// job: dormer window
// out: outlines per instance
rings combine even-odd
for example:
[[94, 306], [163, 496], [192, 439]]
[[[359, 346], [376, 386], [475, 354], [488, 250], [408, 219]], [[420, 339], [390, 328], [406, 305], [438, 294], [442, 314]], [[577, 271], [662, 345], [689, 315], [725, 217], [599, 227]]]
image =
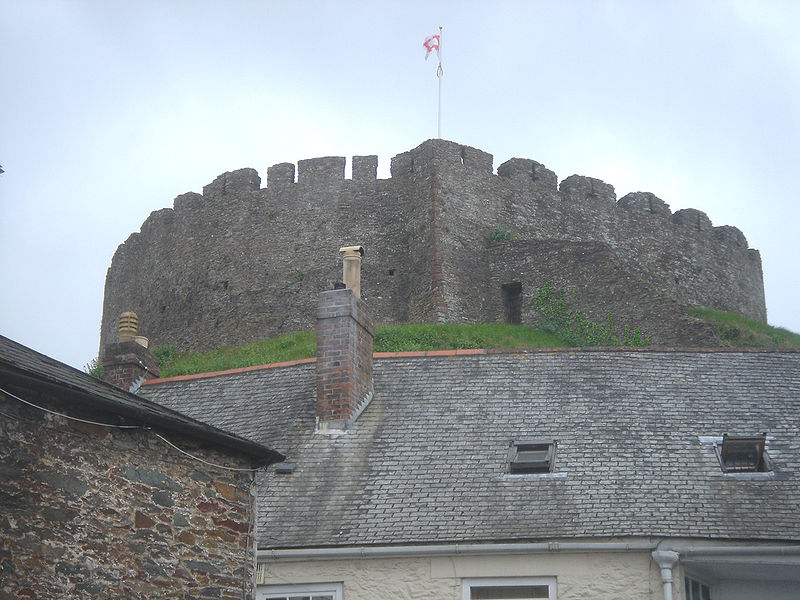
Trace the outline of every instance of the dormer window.
[[769, 460], [765, 450], [766, 432], [758, 436], [734, 436], [724, 435], [721, 443], [716, 446], [722, 470], [726, 473], [754, 473], [771, 471]]
[[548, 473], [552, 471], [555, 446], [555, 442], [551, 440], [519, 440], [511, 442], [509, 450], [509, 472], [513, 474]]

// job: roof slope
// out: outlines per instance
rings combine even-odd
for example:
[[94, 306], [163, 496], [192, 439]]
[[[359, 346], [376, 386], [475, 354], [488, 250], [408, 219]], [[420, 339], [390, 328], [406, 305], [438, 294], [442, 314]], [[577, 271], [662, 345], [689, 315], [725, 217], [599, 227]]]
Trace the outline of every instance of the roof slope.
[[[788, 352], [618, 351], [562, 351], [433, 358], [394, 358], [375, 361], [375, 397], [351, 431], [339, 436], [313, 435], [314, 365], [251, 372], [147, 386], [145, 392], [153, 399], [275, 447], [297, 468], [292, 475], [264, 474], [260, 482], [259, 547], [307, 547], [340, 545], [531, 540], [547, 538], [644, 535], [800, 541], [800, 438], [800, 353]], [[723, 475], [712, 447], [700, 443], [699, 437], [765, 432], [775, 473], [771, 480], [743, 481]], [[507, 450], [511, 439], [549, 437], [558, 441], [554, 476], [507, 476]]]
[[281, 455], [267, 447], [190, 418], [179, 412], [159, 405], [102, 381], [0, 335], [0, 387], [17, 385], [44, 387], [57, 390], [61, 396], [77, 402], [85, 407], [107, 411], [144, 425], [152, 425], [180, 433], [270, 462], [282, 460]]

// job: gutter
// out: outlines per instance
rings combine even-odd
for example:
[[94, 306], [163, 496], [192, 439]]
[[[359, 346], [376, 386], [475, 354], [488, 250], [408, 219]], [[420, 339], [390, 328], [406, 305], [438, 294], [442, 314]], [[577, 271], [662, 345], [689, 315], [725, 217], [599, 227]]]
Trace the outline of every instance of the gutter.
[[39, 376], [13, 371], [2, 365], [0, 369], [0, 380], [6, 380], [29, 389], [44, 388], [62, 397], [68, 397], [80, 401], [84, 406], [105, 411], [125, 417], [146, 426], [157, 427], [207, 441], [211, 443], [249, 456], [263, 462], [260, 467], [285, 460], [283, 455], [263, 445], [238, 437], [176, 413], [172, 416], [166, 408], [115, 388], [113, 392], [132, 397], [115, 399], [62, 383], [49, 381]]
[[455, 555], [554, 553], [564, 552], [579, 553], [602, 552], [638, 552], [653, 551], [657, 544], [648, 542], [603, 542], [599, 543], [583, 542], [548, 542], [542, 543], [461, 544], [384, 546], [372, 546], [352, 547], [257, 550], [256, 557], [259, 562], [274, 561], [297, 561], [317, 559], [388, 558]]
[[677, 548], [673, 549], [680, 554], [682, 558], [695, 558], [707, 556], [800, 556], [800, 545], [785, 545], [783, 546], [724, 546], [696, 547], [683, 549]]
[[[258, 550], [256, 554], [259, 561], [274, 560], [294, 561], [318, 558], [337, 559], [362, 558], [389, 558], [411, 556], [470, 555], [481, 554], [551, 553], [568, 552], [580, 553], [597, 552], [632, 552], [656, 550], [658, 544], [647, 542], [549, 542], [544, 543], [462, 544], [384, 546], [343, 547], [331, 548], [308, 548], [266, 549]], [[695, 558], [707, 556], [800, 556], [800, 545], [785, 545], [783, 546], [714, 546], [685, 548], [665, 546], [663, 550], [674, 552], [682, 558]]]

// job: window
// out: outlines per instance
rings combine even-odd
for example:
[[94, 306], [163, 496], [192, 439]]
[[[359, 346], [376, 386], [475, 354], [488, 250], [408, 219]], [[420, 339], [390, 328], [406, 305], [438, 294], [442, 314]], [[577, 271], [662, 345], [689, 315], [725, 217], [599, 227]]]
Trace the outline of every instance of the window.
[[759, 436], [750, 437], [742, 436], [732, 436], [724, 435], [721, 444], [716, 445], [718, 455], [722, 469], [726, 473], [751, 473], [766, 472], [771, 470], [768, 457], [765, 450], [766, 433]]
[[512, 441], [509, 450], [509, 472], [513, 474], [542, 473], [546, 473], [551, 472], [553, 464], [555, 446], [555, 442], [551, 440], [522, 440], [518, 441]]
[[342, 583], [329, 583], [327, 584], [315, 584], [293, 585], [259, 586], [257, 594], [257, 600], [342, 600]]
[[685, 600], [711, 600], [710, 590], [709, 586], [687, 576], [685, 579]]
[[536, 600], [541, 599], [556, 600], [556, 581], [554, 577], [538, 577], [536, 578], [509, 578], [487, 579], [465, 579], [462, 583], [462, 600]]

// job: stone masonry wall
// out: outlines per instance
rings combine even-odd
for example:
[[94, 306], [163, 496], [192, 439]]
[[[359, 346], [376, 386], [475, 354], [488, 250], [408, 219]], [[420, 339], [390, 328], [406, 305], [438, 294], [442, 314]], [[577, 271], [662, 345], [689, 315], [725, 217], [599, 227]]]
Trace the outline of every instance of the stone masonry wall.
[[[176, 197], [173, 208], [156, 211], [118, 249], [107, 274], [100, 345], [113, 341], [118, 314], [128, 310], [138, 313], [141, 332], [157, 343], [171, 342], [179, 350], [203, 350], [255, 341], [271, 336], [314, 327], [317, 295], [342, 278], [338, 247], [356, 244], [366, 247], [362, 271], [362, 294], [377, 322], [467, 322], [503, 320], [497, 305], [501, 284], [494, 272], [498, 269], [511, 278], [551, 254], [573, 260], [576, 255], [562, 252], [564, 243], [600, 244], [606, 249], [585, 255], [575, 264], [560, 264], [556, 274], [540, 269], [524, 283], [524, 294], [554, 278], [615, 314], [629, 313], [633, 300], [646, 296], [647, 307], [696, 305], [736, 312], [765, 322], [766, 314], [760, 257], [735, 226], [714, 227], [704, 213], [691, 209], [672, 213], [666, 203], [648, 192], [635, 192], [617, 200], [613, 187], [597, 179], [574, 175], [562, 180], [537, 161], [513, 158], [493, 171], [491, 154], [445, 140], [430, 140], [392, 158], [390, 179], [376, 179], [376, 156], [353, 157], [353, 179], [344, 179], [345, 158], [329, 157], [300, 161], [298, 167], [284, 162], [268, 169], [266, 188], [253, 168], [226, 173], [204, 188], [203, 194], [189, 193]], [[659, 332], [653, 343], [681, 343], [661, 325], [677, 313], [672, 310], [646, 313], [636, 327]], [[495, 230], [506, 230], [515, 243], [502, 251], [503, 264], [497, 263], [497, 245], [489, 241]], [[616, 273], [614, 282], [570, 275], [593, 270]], [[622, 281], [636, 282], [634, 297], [626, 297], [629, 288]], [[523, 323], [535, 324], [536, 315], [528, 313]]]
[[[144, 429], [114, 429], [73, 422], [26, 406], [0, 392], [0, 597], [24, 600], [56, 598], [152, 598], [243, 599], [252, 597], [254, 555], [253, 528], [254, 501], [250, 491], [252, 475], [214, 468], [181, 455]], [[246, 460], [199, 447], [166, 432], [166, 438], [210, 462], [236, 467], [250, 467]], [[14, 390], [22, 398], [63, 412], [65, 406], [55, 398]], [[110, 416], [91, 412], [80, 416], [102, 422], [114, 422]]]

